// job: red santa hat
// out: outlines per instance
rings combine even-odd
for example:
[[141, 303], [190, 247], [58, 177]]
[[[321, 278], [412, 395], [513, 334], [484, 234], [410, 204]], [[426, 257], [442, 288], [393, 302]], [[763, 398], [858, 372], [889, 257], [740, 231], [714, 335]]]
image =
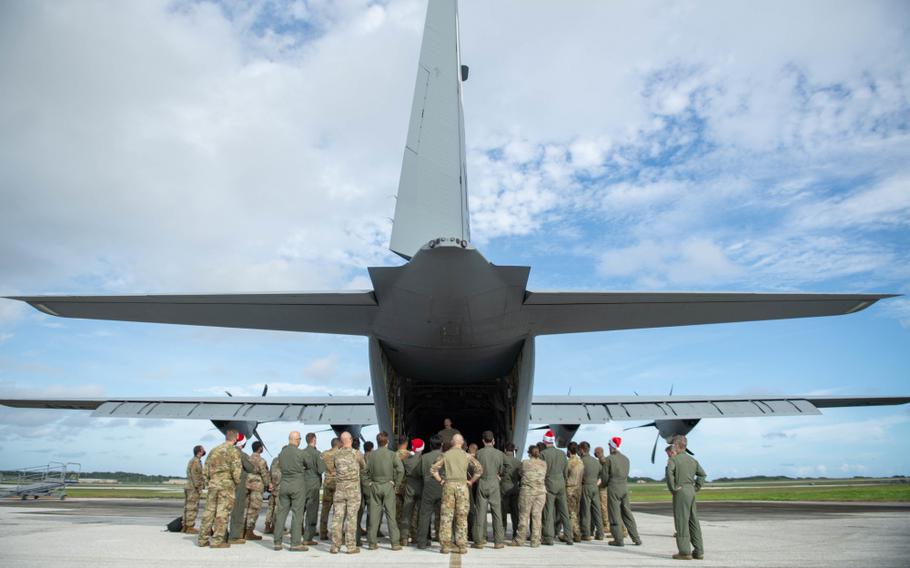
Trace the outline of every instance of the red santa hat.
[[622, 443], [622, 439], [619, 437], [613, 437], [608, 443], [609, 447], [614, 449], [618, 449]]
[[415, 438], [411, 440], [412, 451], [417, 452], [423, 451], [424, 447], [424, 443], [422, 439]]
[[555, 444], [555, 435], [553, 431], [551, 430], [547, 430], [543, 437], [543, 442], [549, 444]]
[[245, 446], [247, 440], [246, 439], [242, 433], [238, 433], [238, 436], [234, 446], [241, 447], [241, 448]]

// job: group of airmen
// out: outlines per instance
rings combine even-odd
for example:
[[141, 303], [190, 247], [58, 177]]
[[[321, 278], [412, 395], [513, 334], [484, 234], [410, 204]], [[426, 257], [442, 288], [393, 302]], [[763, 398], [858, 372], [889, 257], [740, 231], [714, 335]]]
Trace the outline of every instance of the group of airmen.
[[[523, 462], [516, 457], [513, 443], [499, 451], [492, 431], [482, 433], [482, 448], [466, 442], [447, 418], [441, 431], [429, 439], [428, 450], [422, 439], [397, 438], [397, 449], [391, 449], [389, 435], [382, 431], [360, 451], [360, 440], [345, 432], [331, 441], [331, 448], [321, 453], [316, 447], [316, 434], [306, 434], [306, 447], [301, 450], [301, 433], [294, 431], [269, 468], [262, 456], [264, 446], [254, 441], [251, 455], [243, 452], [247, 440], [235, 430], [226, 430], [224, 443], [213, 449], [203, 464], [204, 447], [196, 446], [187, 468], [183, 532], [197, 535], [198, 546], [222, 548], [264, 538], [254, 532], [267, 489], [270, 493], [264, 531], [273, 535], [274, 550], [283, 550], [285, 533], [290, 532], [290, 551], [305, 551], [319, 540], [331, 540], [330, 553], [358, 554], [365, 536], [369, 550], [377, 550], [382, 518], [386, 519], [392, 551], [410, 544], [428, 550], [434, 533], [443, 554], [467, 552], [469, 535], [475, 549], [487, 546], [489, 512], [492, 519], [493, 549], [522, 545], [530, 538], [530, 547], [598, 540], [610, 534], [609, 546], [624, 546], [627, 535], [635, 546], [642, 543], [630, 505], [628, 483], [630, 461], [620, 450], [621, 438], [610, 439], [608, 455], [584, 442], [568, 444], [566, 453], [556, 448], [554, 432], [548, 430], [540, 443], [530, 446]], [[685, 560], [705, 558], [694, 495], [705, 482], [705, 472], [686, 450], [687, 438], [678, 435], [667, 448], [666, 481], [672, 496], [678, 552], [672, 558]], [[208, 491], [200, 528], [195, 528], [200, 498], [205, 487]], [[512, 541], [506, 542], [507, 516], [512, 518]]]

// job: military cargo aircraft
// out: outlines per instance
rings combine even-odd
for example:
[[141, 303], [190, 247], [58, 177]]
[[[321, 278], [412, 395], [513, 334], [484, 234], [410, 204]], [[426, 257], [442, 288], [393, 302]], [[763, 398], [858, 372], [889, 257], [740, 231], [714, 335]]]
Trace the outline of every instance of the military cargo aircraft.
[[890, 294], [710, 293], [528, 291], [529, 266], [494, 266], [471, 244], [461, 89], [469, 70], [460, 61], [457, 0], [429, 0], [389, 248], [407, 261], [400, 267], [369, 267], [373, 290], [278, 294], [102, 296], [14, 296], [50, 316], [353, 335], [367, 337], [372, 397], [272, 397], [53, 399], [4, 399], [0, 404], [22, 408], [90, 409], [98, 417], [209, 420], [222, 430], [233, 427], [250, 436], [260, 422], [281, 421], [323, 424], [355, 433], [369, 423], [395, 434], [428, 435], [439, 429], [442, 417], [450, 417], [466, 437], [476, 440], [482, 430], [491, 429], [499, 439], [524, 443], [530, 424], [544, 424], [554, 429], [561, 445], [568, 443], [581, 424], [601, 424], [612, 421], [651, 421], [663, 437], [687, 433], [703, 418], [813, 415], [832, 407], [910, 403], [910, 397], [714, 396], [673, 396], [659, 397], [533, 396], [536, 337], [545, 335], [853, 314], [867, 308]]

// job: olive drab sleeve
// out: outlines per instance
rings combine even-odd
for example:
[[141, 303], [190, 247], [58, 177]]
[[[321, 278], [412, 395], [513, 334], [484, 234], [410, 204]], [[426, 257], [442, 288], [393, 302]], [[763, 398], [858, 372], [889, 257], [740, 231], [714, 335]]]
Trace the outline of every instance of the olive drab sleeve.
[[700, 464], [696, 460], [696, 469], [695, 490], [699, 491], [702, 487], [706, 478], [706, 474]]
[[394, 459], [393, 462], [394, 478], [393, 480], [396, 486], [400, 485], [404, 478], [404, 467], [403, 463], [401, 459]]
[[676, 477], [676, 464], [673, 458], [669, 458], [666, 468], [666, 480], [667, 486], [670, 492], [675, 492], [677, 487], [678, 487]]
[[473, 471], [473, 479], [478, 479], [482, 476], [483, 472], [483, 468], [479, 461], [474, 457], [469, 454], [467, 454], [469, 465]]
[[431, 465], [430, 470], [431, 475], [436, 475], [443, 466], [445, 461], [444, 456], [440, 455], [438, 459]]

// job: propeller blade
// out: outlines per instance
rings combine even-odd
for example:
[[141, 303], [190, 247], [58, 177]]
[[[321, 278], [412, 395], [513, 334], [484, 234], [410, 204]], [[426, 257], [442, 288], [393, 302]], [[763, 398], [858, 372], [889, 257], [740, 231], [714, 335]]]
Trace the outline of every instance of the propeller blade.
[[366, 396], [370, 396], [371, 391], [371, 387], [368, 387], [368, 389], [366, 395]]
[[267, 448], [267, 447], [258, 432], [258, 426], [254, 429], [253, 434], [256, 439], [263, 445], [263, 449], [269, 454], [270, 458], [272, 455]]
[[622, 431], [626, 431], [634, 429], [650, 427], [656, 427], [656, 422], [652, 422], [650, 423], [626, 428]]
[[655, 465], [656, 457], [656, 453], [658, 442], [660, 439], [660, 434], [658, 433], [655, 439], [654, 444], [652, 450], [651, 459], [651, 463]]
[[687, 452], [688, 454], [693, 456], [695, 455], [694, 452], [693, 452], [687, 448], [686, 450], [686, 454]]
[[268, 391], [268, 384], [265, 384], [262, 393], [261, 397], [265, 397]]
[[228, 397], [232, 397], [233, 396], [230, 392], [226, 390], [225, 393], [226, 393]]
[[536, 427], [534, 428], [530, 428], [529, 431], [542, 430], [546, 430], [550, 429], [550, 426], [549, 425], [545, 425], [545, 426]]
[[671, 385], [669, 393], [669, 396], [672, 396], [674, 388], [674, 385]]

